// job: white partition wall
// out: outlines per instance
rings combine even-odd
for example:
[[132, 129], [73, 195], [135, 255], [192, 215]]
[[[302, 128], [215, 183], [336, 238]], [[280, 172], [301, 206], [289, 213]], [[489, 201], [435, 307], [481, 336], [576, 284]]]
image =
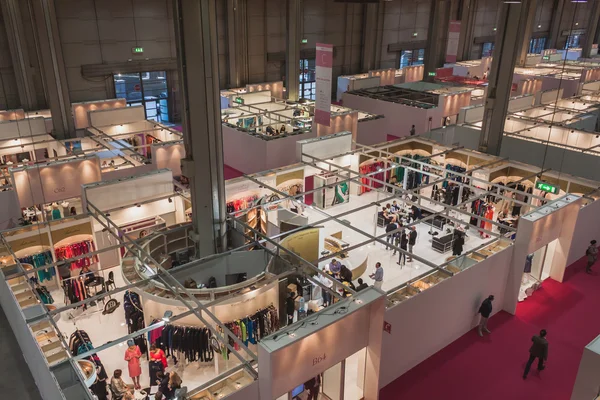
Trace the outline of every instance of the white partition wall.
[[90, 120], [87, 112], [99, 110], [105, 110], [119, 108], [125, 108], [127, 105], [126, 99], [108, 99], [106, 100], [77, 103], [72, 103], [72, 112], [76, 129], [83, 129], [90, 126]]
[[29, 118], [15, 121], [0, 121], [0, 140], [5, 139], [9, 139], [46, 134], [46, 125], [43, 117], [37, 117], [33, 118]]
[[135, 106], [131, 107], [119, 108], [113, 109], [88, 111], [89, 119], [89, 126], [104, 126], [130, 123], [138, 121], [145, 120], [145, 113], [144, 106]]
[[[489, 295], [495, 295], [495, 304], [502, 304], [512, 253], [512, 245], [496, 254], [460, 273], [386, 310], [385, 321], [391, 325], [391, 333], [384, 332], [380, 384], [384, 387], [476, 326], [478, 320], [477, 311], [482, 301]], [[495, 307], [495, 312], [500, 311], [500, 307]]]

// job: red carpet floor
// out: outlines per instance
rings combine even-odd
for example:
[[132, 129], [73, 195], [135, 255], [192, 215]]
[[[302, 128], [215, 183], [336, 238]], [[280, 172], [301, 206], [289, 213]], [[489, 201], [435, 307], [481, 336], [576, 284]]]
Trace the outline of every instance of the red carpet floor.
[[[504, 312], [494, 315], [488, 325], [493, 334], [480, 338], [474, 329], [381, 390], [380, 395], [381, 400], [412, 400], [416, 399], [457, 400], [519, 400], [523, 399], [566, 400], [570, 398], [584, 347], [600, 334], [600, 319], [597, 314], [600, 303], [600, 267], [598, 263], [592, 275], [584, 274], [585, 260], [581, 259], [568, 269], [565, 283], [561, 284], [551, 280], [545, 281], [542, 288], [535, 292], [533, 296], [519, 304], [516, 317]], [[528, 356], [531, 336], [538, 333], [541, 329], [548, 330], [549, 352], [547, 368], [539, 374], [535, 363], [526, 381], [521, 378]]]

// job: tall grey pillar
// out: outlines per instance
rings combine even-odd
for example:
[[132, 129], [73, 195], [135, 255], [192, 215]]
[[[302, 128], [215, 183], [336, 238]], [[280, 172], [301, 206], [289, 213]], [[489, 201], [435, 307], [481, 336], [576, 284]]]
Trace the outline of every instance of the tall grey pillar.
[[229, 67], [229, 83], [231, 87], [236, 88], [244, 86], [248, 83], [249, 70], [248, 69], [248, 31], [247, 8], [247, 0], [228, 0], [227, 18]]
[[556, 49], [559, 37], [561, 32], [560, 27], [565, 7], [565, 0], [555, 0], [553, 6], [553, 11], [551, 19], [550, 30], [548, 38], [546, 42], [546, 49]]
[[461, 27], [457, 55], [457, 61], [471, 60], [471, 51], [473, 44], [474, 27], [476, 8], [476, 0], [463, 0], [462, 7], [460, 14]]
[[175, 28], [179, 74], [181, 85], [183, 134], [186, 157], [181, 160], [182, 174], [189, 178], [192, 200], [192, 212], [193, 232], [190, 236], [195, 245], [197, 257], [203, 257], [226, 249], [226, 220], [223, 166], [223, 148], [220, 112], [216, 13], [215, 0], [174, 0], [174, 24]]
[[424, 80], [433, 81], [433, 76], [430, 76], [430, 73], [435, 73], [436, 69], [444, 65], [447, 46], [451, 2], [444, 0], [431, 0], [429, 21], [427, 43], [424, 55]]
[[586, 33], [583, 37], [582, 50], [582, 58], [589, 58], [593, 43], [595, 43], [597, 27], [598, 27], [598, 22], [600, 18], [600, 0], [591, 0], [591, 11], [589, 15], [586, 31]]
[[58, 139], [71, 137], [75, 131], [67, 80], [55, 10], [55, 0], [32, 0], [33, 12], [37, 28], [35, 33], [39, 44], [40, 62], [46, 87], [47, 101], [52, 114], [53, 132]]
[[381, 28], [379, 18], [381, 5], [373, 3], [364, 5], [363, 24], [363, 40], [361, 66], [361, 71], [366, 72], [380, 68], [379, 67], [377, 56], [377, 51], [381, 46], [378, 42], [379, 34], [378, 34]]
[[527, 20], [531, 11], [530, 0], [523, 0], [522, 3], [502, 3], [500, 7], [493, 59], [489, 79], [488, 93], [486, 98], [482, 130], [480, 140], [480, 151], [499, 156], [503, 136], [506, 114], [510, 97], [513, 76], [519, 48], [524, 34]]
[[527, 17], [524, 33], [522, 38], [520, 42], [517, 63], [517, 65], [521, 66], [525, 66], [528, 52], [535, 22], [534, 20], [535, 18], [537, 7], [537, 0], [530, 0], [528, 13], [528, 19]]
[[286, 43], [286, 81], [287, 99], [295, 101], [299, 99], [299, 77], [300, 69], [299, 65], [300, 59], [300, 46], [301, 34], [300, 30], [301, 26], [300, 19], [302, 15], [301, 0], [286, 0], [286, 18], [287, 22]]
[[20, 103], [22, 108], [29, 111], [38, 109], [37, 98], [30, 66], [30, 61], [28, 49], [18, 0], [1, 0], [0, 3], [5, 24], [8, 42], [15, 74]]

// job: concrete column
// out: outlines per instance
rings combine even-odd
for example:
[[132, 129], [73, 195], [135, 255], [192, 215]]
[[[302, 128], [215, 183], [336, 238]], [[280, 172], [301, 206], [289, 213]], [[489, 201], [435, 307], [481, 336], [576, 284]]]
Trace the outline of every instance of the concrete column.
[[591, 0], [591, 11], [589, 15], [586, 31], [586, 33], [583, 37], [582, 50], [582, 58], [589, 58], [593, 43], [599, 43], [595, 41], [596, 37], [596, 33], [598, 26], [598, 22], [600, 18], [600, 0]]
[[375, 3], [364, 4], [363, 19], [363, 40], [361, 66], [361, 72], [367, 72], [373, 70], [378, 69], [377, 49], [382, 46], [377, 42], [379, 37], [378, 33], [381, 29], [379, 17], [380, 13], [379, 12], [380, 5]]
[[427, 43], [424, 55], [424, 80], [433, 82], [434, 78], [428, 73], [434, 73], [438, 67], [444, 66], [447, 44], [451, 3], [444, 0], [431, 0], [429, 24], [428, 29]]
[[67, 84], [66, 71], [62, 53], [62, 49], [55, 11], [55, 0], [31, 0], [36, 29], [35, 34], [39, 44], [39, 53], [41, 68], [44, 77], [45, 89], [48, 104], [52, 114], [53, 132], [58, 139], [71, 137], [75, 131], [74, 122], [71, 111], [71, 103]]
[[476, 0], [462, 0], [462, 7], [460, 10], [461, 29], [457, 54], [457, 60], [460, 61], [469, 60], [474, 39], [473, 35], [474, 31], [474, 25], [477, 2]]
[[22, 20], [19, 4], [17, 0], [1, 0], [0, 4], [5, 24], [7, 37], [14, 70], [21, 107], [27, 110], [38, 110], [37, 99], [30, 66], [30, 60]]
[[301, 5], [301, 0], [286, 0], [286, 19], [287, 23], [286, 42], [286, 87], [288, 100], [296, 101], [299, 97], [299, 75], [300, 71], [299, 64], [300, 57], [301, 25], [302, 12]]
[[512, 79], [519, 49], [525, 30], [527, 20], [532, 9], [530, 6], [531, 0], [523, 0], [522, 3], [502, 3], [499, 11], [498, 26], [495, 43], [494, 55], [490, 72], [487, 98], [486, 98], [484, 115], [480, 141], [480, 151], [499, 156], [502, 142], [506, 114], [511, 90]]
[[202, 257], [227, 249], [225, 222], [226, 217], [223, 166], [223, 146], [220, 114], [216, 11], [214, 0], [174, 0], [174, 22], [176, 38], [182, 108], [183, 133], [186, 156], [181, 162], [183, 175], [189, 178], [192, 201], [192, 212], [193, 231], [189, 234], [196, 247], [196, 257]]
[[535, 22], [535, 17], [537, 9], [538, 0], [530, 0], [529, 7], [528, 13], [528, 17], [525, 23], [525, 27], [524, 34], [520, 42], [517, 63], [517, 65], [521, 66], [525, 66], [527, 56]]
[[546, 49], [556, 49], [558, 40], [560, 35], [560, 27], [565, 7], [565, 0], [555, 0], [553, 6], [553, 10], [548, 40], [546, 42]]
[[244, 86], [248, 83], [248, 31], [247, 8], [247, 0], [227, 0], [228, 7], [227, 14], [228, 45], [229, 63], [229, 81], [230, 87], [236, 88]]

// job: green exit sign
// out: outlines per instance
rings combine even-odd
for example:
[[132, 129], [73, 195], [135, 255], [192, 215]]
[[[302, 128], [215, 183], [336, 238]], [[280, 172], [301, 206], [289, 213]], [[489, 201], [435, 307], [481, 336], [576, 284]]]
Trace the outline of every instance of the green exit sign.
[[556, 186], [552, 184], [542, 181], [537, 181], [535, 185], [536, 189], [552, 194], [558, 194], [560, 189]]
[[543, 60], [548, 60], [551, 58], [548, 56], [543, 56]]
[[302, 39], [301, 42], [303, 44], [307, 44], [308, 43], [308, 39]]
[[436, 75], [436, 72], [428, 72], [428, 76], [433, 77], [437, 76]]
[[135, 54], [142, 54], [144, 51], [143, 47], [132, 47], [132, 53]]
[[241, 97], [237, 97], [234, 99], [235, 103], [240, 104], [244, 104], [244, 99]]

